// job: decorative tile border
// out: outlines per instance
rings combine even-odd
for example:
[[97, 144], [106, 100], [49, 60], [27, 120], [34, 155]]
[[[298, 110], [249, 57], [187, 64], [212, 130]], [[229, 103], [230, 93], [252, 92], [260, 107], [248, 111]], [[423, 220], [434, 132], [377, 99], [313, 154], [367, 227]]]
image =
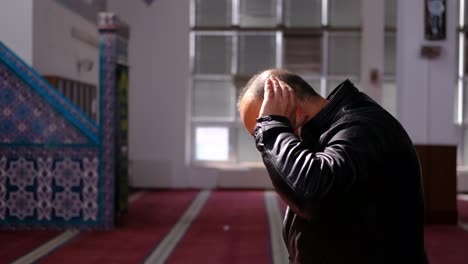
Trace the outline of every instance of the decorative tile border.
[[117, 129], [116, 118], [116, 80], [117, 46], [117, 27], [115, 14], [109, 13], [99, 13], [99, 19], [100, 41], [100, 120], [100, 135], [102, 149], [99, 156], [101, 161], [100, 168], [100, 173], [103, 177], [103, 182], [101, 187], [103, 192], [103, 226], [106, 228], [112, 228], [114, 224], [115, 206], [115, 157], [116, 135], [115, 130]]
[[62, 95], [32, 68], [24, 62], [18, 57], [0, 41], [0, 62], [7, 64], [11, 67], [17, 68], [22, 74], [25, 79], [30, 80], [36, 90], [40, 90], [47, 99], [58, 103], [57, 107], [62, 110], [62, 114], [69, 113], [73, 120], [77, 120], [80, 126], [84, 126], [83, 129], [91, 132], [91, 134], [97, 134], [98, 130], [98, 126], [76, 106], [65, 97]]
[[0, 143], [7, 144], [23, 144], [27, 143], [42, 144], [88, 144], [92, 142], [49, 105], [40, 96], [35, 93], [20, 79], [4, 65], [0, 63]]
[[[100, 26], [100, 126], [98, 127], [84, 116], [75, 106], [62, 96], [40, 76], [0, 42], [0, 76], [3, 87], [11, 87], [1, 91], [0, 98], [6, 104], [1, 104], [0, 121], [14, 123], [12, 135], [30, 129], [23, 140], [9, 139], [6, 133], [0, 133], [0, 228], [14, 229], [19, 228], [51, 228], [110, 229], [114, 227], [115, 207], [115, 167], [116, 93], [117, 20], [114, 14], [105, 13], [101, 17]], [[59, 132], [56, 137], [42, 134], [44, 127], [33, 122], [47, 121], [49, 125], [60, 119], [67, 119], [58, 126]], [[86, 135], [92, 141], [84, 141], [73, 133], [79, 131]], [[39, 114], [52, 105], [54, 109], [43, 116]], [[28, 124], [14, 124], [22, 119], [32, 119]], [[72, 123], [78, 130], [66, 129], [66, 125]], [[27, 88], [31, 88], [36, 92], [36, 96], [27, 93]], [[57, 139], [61, 134], [64, 138]], [[18, 103], [24, 99], [24, 103]]]
[[0, 206], [0, 220], [3, 227], [40, 226], [44, 228], [51, 227], [63, 227], [75, 225], [79, 226], [88, 225], [100, 225], [99, 208], [101, 192], [99, 188], [100, 180], [98, 171], [99, 163], [97, 148], [48, 148], [16, 148], [0, 147]]

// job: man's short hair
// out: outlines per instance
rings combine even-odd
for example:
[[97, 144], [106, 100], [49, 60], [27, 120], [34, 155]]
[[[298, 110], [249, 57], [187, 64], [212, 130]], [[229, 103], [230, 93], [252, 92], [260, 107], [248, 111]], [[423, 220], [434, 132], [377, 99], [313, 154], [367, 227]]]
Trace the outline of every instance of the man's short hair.
[[238, 99], [238, 106], [242, 99], [249, 90], [254, 98], [258, 100], [263, 100], [264, 92], [264, 86], [266, 79], [261, 78], [262, 73], [268, 72], [270, 76], [274, 76], [278, 78], [282, 81], [289, 85], [294, 91], [297, 98], [302, 101], [307, 99], [314, 98], [318, 97], [319, 95], [303, 78], [296, 74], [286, 70], [278, 69], [272, 69], [260, 72], [254, 75], [247, 83], [242, 90]]

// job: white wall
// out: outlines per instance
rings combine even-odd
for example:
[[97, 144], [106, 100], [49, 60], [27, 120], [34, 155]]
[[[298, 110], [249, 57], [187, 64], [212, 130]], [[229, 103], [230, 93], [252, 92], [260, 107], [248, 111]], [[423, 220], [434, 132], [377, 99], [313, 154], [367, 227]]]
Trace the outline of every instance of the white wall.
[[[190, 141], [186, 137], [189, 106], [189, 82], [190, 78], [189, 63], [189, 0], [158, 0], [148, 7], [143, 1], [109, 0], [107, 8], [115, 13], [130, 25], [129, 61], [130, 65], [130, 128], [129, 135], [130, 157], [132, 169], [131, 185], [146, 187], [206, 187], [223, 186], [228, 187], [254, 185], [258, 187], [269, 186], [269, 180], [263, 169], [215, 169], [192, 167], [186, 164], [185, 150]], [[441, 57], [435, 60], [429, 60], [420, 57], [420, 46], [428, 42], [424, 40], [424, 10], [423, 1], [413, 1], [399, 0], [398, 5], [397, 60], [397, 79], [398, 89], [397, 115], [416, 144], [456, 144], [455, 127], [453, 123], [453, 109], [455, 86], [456, 46], [455, 37], [456, 1], [447, 1], [447, 40], [430, 43], [441, 45], [443, 49]]]
[[32, 48], [33, 28], [32, 16], [33, 10], [33, 0], [2, 0], [0, 4], [0, 40], [5, 44], [27, 63], [31, 65], [33, 60], [33, 46]]
[[[99, 63], [98, 59], [99, 55], [99, 48], [72, 37], [72, 28], [81, 32], [90, 39], [98, 40], [97, 26], [65, 7], [53, 0], [41, 0], [39, 1], [34, 1], [33, 14], [33, 66], [43, 75], [55, 75], [97, 85], [98, 83]], [[87, 59], [93, 61], [93, 66], [92, 70], [88, 72], [83, 70], [79, 71], [77, 64], [78, 60]]]
[[[361, 51], [361, 67], [360, 88], [377, 102], [382, 104], [382, 81], [384, 73], [384, 30], [383, 32], [385, 15], [384, 10], [384, 0], [362, 0], [362, 15], [362, 28]], [[373, 70], [377, 70], [379, 74], [379, 82], [372, 82], [370, 78], [371, 72]]]
[[189, 83], [189, 0], [158, 0], [148, 7], [144, 1], [108, 0], [108, 10], [114, 12], [130, 26], [129, 61], [130, 66], [129, 95], [129, 157], [131, 161], [131, 175], [130, 181], [132, 186], [155, 187], [186, 187], [190, 185], [190, 179], [185, 162], [186, 132], [187, 91]]
[[[398, 6], [397, 57], [397, 84], [398, 88], [397, 115], [411, 137], [414, 143], [419, 144], [446, 145], [457, 145], [456, 130], [454, 123], [454, 102], [456, 87], [456, 21], [458, 9], [455, 1], [446, 1], [447, 5], [447, 38], [443, 41], [425, 41], [424, 36], [424, 1], [418, 1], [398, 0]], [[420, 49], [423, 44], [441, 45], [442, 51], [440, 58], [429, 60], [420, 56]]]

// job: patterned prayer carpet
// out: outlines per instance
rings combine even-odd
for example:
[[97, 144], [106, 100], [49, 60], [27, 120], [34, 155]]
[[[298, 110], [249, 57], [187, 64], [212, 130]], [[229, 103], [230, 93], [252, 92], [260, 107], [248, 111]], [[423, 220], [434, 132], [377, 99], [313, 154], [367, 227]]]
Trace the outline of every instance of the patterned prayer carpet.
[[[274, 252], [283, 242], [274, 231], [281, 229], [281, 215], [287, 206], [274, 194], [261, 191], [239, 191], [219, 190], [210, 192], [184, 191], [161, 191], [145, 193], [130, 205], [129, 211], [120, 227], [112, 231], [104, 232], [89, 231], [80, 233], [57, 245], [44, 255], [24, 261], [22, 257], [18, 263], [123, 263], [167, 263], [171, 264], [194, 263], [212, 264], [259, 263], [285, 263], [284, 254], [276, 257]], [[431, 264], [468, 264], [468, 232], [457, 226], [429, 225], [426, 229], [426, 246]], [[0, 263], [10, 263], [60, 234], [56, 231], [0, 231]], [[458, 202], [460, 219], [468, 219], [468, 198], [459, 196]]]

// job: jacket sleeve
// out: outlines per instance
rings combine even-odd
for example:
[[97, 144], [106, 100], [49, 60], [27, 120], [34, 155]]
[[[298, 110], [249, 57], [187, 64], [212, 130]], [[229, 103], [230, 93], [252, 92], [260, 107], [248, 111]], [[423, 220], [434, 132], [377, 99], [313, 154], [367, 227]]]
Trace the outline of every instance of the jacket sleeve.
[[359, 142], [354, 142], [360, 137], [358, 131], [352, 127], [345, 127], [341, 129], [330, 139], [322, 152], [314, 152], [306, 147], [295, 134], [287, 118], [280, 116], [267, 116], [258, 119], [254, 132], [257, 149], [261, 152], [263, 160], [276, 191], [295, 213], [306, 219], [310, 218], [313, 208], [326, 199], [346, 198], [346, 195], [350, 193], [360, 179], [357, 178], [364, 176], [358, 158], [363, 150], [358, 148]]

